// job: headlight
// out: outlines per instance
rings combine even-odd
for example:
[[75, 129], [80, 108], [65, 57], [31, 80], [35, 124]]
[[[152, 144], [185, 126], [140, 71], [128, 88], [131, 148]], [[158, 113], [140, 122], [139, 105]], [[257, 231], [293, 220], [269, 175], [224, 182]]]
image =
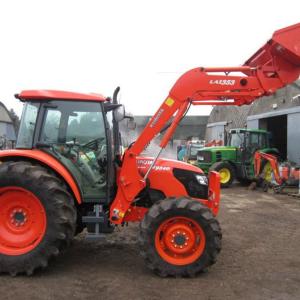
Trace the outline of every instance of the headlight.
[[198, 174], [196, 175], [195, 176], [198, 182], [202, 185], [208, 185], [208, 181], [207, 177], [203, 174], [203, 175]]
[[204, 161], [204, 157], [203, 156], [199, 156], [198, 154], [197, 159], [199, 161]]

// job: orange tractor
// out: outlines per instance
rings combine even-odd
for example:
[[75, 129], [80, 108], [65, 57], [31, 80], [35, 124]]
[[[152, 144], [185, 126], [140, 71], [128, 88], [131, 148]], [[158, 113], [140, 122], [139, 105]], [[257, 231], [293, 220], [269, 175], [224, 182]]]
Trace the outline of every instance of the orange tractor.
[[[171, 89], [169, 94], [137, 139], [121, 156], [118, 123], [125, 115], [123, 106], [117, 103], [116, 96], [112, 99], [101, 96], [66, 92], [33, 90], [20, 92], [16, 97], [25, 103], [17, 142], [15, 150], [0, 152], [0, 272], [7, 272], [13, 275], [20, 273], [32, 274], [36, 269], [46, 267], [50, 258], [57, 255], [69, 246], [75, 234], [87, 228], [89, 239], [101, 238], [106, 234], [112, 232], [116, 226], [131, 222], [140, 222], [139, 240], [141, 253], [148, 267], [161, 276], [192, 276], [206, 269], [214, 263], [221, 248], [221, 229], [216, 218], [219, 208], [220, 189], [218, 172], [211, 172], [207, 178], [199, 168], [180, 162], [158, 158], [177, 126], [191, 105], [237, 105], [250, 104], [257, 98], [274, 93], [278, 89], [296, 80], [300, 72], [300, 24], [276, 31], [272, 38], [241, 67], [195, 68], [182, 75]], [[160, 144], [161, 149], [155, 158], [139, 156], [152, 139], [164, 131]]]

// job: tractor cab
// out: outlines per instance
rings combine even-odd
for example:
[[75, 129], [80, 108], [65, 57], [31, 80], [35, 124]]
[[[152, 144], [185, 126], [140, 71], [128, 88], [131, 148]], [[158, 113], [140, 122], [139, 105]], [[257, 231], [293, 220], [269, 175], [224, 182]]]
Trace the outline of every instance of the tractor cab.
[[61, 95], [52, 91], [52, 96], [48, 95], [46, 100], [41, 96], [36, 99], [33, 95], [26, 97], [22, 94], [18, 96], [21, 100], [25, 102], [16, 147], [18, 149], [41, 149], [57, 159], [63, 165], [67, 168], [75, 179], [81, 190], [82, 198], [89, 203], [96, 199], [105, 202], [113, 196], [115, 187], [114, 164], [115, 157], [119, 152], [120, 144], [113, 139], [118, 138], [118, 134], [114, 134], [114, 130], [118, 130], [114, 121], [113, 114], [114, 110], [120, 111], [120, 105], [114, 105], [107, 99], [101, 96], [91, 96], [90, 100], [81, 100], [79, 95], [77, 100], [72, 93], [72, 101], [69, 102], [68, 95]]
[[229, 134], [227, 146], [233, 147], [237, 148], [238, 153], [244, 161], [248, 161], [253, 158], [253, 155], [257, 149], [265, 149], [270, 147], [270, 133], [264, 130], [254, 129], [230, 129]]

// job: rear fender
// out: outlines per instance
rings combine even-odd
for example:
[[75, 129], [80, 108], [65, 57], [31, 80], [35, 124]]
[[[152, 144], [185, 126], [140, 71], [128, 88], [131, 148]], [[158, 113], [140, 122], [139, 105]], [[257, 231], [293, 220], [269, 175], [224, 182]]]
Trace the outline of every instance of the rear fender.
[[5, 161], [19, 159], [24, 159], [37, 162], [48, 167], [50, 169], [54, 171], [57, 175], [63, 179], [68, 186], [72, 192], [78, 204], [82, 204], [82, 199], [80, 190], [75, 180], [71, 174], [59, 161], [49, 154], [37, 149], [31, 150], [20, 150], [17, 149], [13, 150], [5, 150], [0, 152], [0, 161]]

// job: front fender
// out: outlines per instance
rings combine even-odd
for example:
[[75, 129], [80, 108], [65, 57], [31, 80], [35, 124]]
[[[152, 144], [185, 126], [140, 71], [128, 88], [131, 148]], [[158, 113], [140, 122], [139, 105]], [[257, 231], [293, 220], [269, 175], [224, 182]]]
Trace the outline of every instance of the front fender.
[[45, 165], [51, 169], [61, 177], [67, 183], [71, 190], [77, 202], [80, 204], [82, 203], [82, 199], [80, 190], [76, 182], [71, 174], [59, 161], [49, 154], [37, 149], [29, 150], [21, 150], [15, 149], [13, 150], [6, 150], [0, 151], [0, 161], [3, 161], [11, 159], [20, 158], [24, 158], [39, 162], [44, 165]]

